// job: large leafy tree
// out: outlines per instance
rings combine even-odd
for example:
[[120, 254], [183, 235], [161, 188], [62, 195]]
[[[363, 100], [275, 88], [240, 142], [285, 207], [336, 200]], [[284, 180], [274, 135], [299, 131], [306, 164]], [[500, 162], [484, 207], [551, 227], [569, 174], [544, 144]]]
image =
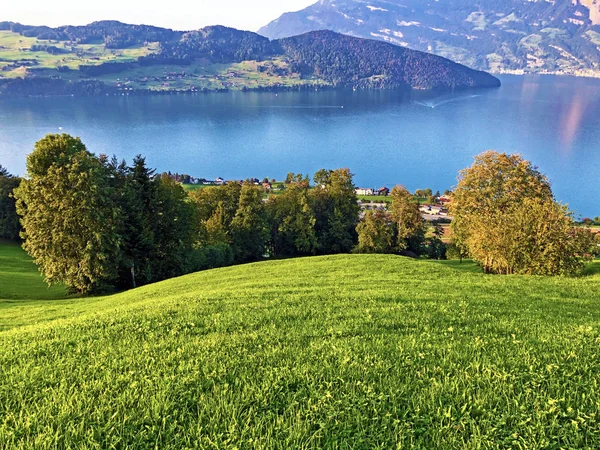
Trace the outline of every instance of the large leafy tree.
[[113, 202], [114, 192], [110, 185], [107, 166], [87, 150], [80, 139], [65, 134], [47, 136], [36, 144], [34, 150], [27, 158], [27, 177], [15, 191], [18, 212], [22, 217], [24, 248], [34, 259], [48, 283], [64, 282], [73, 292], [88, 293], [108, 288], [116, 280], [119, 265], [121, 241], [118, 231], [120, 212]]
[[12, 192], [19, 186], [21, 179], [10, 174], [7, 169], [0, 165], [0, 238], [11, 240], [18, 240], [20, 229], [19, 220], [16, 209], [16, 203]]
[[476, 157], [473, 166], [460, 172], [458, 185], [454, 192], [450, 210], [454, 218], [452, 227], [459, 248], [466, 250], [470, 256], [481, 264], [486, 272], [508, 274], [514, 273], [548, 275], [571, 274], [579, 270], [587, 253], [591, 251], [592, 237], [588, 231], [574, 229], [568, 209], [554, 201], [549, 181], [537, 168], [520, 156], [488, 151]]

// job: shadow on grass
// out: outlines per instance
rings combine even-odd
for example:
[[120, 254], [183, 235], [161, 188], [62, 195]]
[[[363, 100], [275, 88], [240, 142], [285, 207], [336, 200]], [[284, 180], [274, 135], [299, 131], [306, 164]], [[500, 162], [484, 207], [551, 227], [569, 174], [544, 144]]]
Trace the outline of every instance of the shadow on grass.
[[600, 260], [596, 258], [596, 260], [588, 264], [584, 270], [583, 275], [586, 276], [590, 276], [599, 275], [600, 273]]
[[[473, 273], [482, 274], [483, 270], [478, 264], [471, 260], [465, 260], [461, 263], [460, 261], [452, 260], [437, 261], [435, 260], [428, 260], [428, 262], [441, 265], [454, 270], [466, 273]], [[595, 276], [600, 275], [600, 259], [596, 259], [592, 263], [587, 264], [581, 275], [582, 276]]]
[[482, 268], [478, 265], [474, 261], [465, 259], [462, 263], [457, 260], [426, 260], [428, 263], [435, 264], [449, 268], [458, 271], [468, 273], [482, 274], [483, 272]]

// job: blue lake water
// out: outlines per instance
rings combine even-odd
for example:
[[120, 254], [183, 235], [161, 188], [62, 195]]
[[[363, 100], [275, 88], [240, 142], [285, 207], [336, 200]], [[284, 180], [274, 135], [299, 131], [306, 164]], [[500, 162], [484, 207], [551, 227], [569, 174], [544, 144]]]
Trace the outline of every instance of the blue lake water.
[[428, 187], [442, 191], [455, 185], [458, 170], [471, 165], [473, 156], [487, 149], [523, 154], [551, 179], [556, 197], [582, 216], [600, 216], [600, 80], [568, 77], [538, 76], [502, 76], [502, 88], [441, 95], [415, 93], [409, 95], [386, 91], [356, 92], [338, 91], [291, 93], [240, 93], [131, 97], [1, 99], [0, 104], [0, 163], [15, 173], [24, 174], [25, 158], [36, 141], [48, 133], [66, 132], [81, 137], [92, 152], [116, 154], [129, 160], [138, 153], [145, 155], [149, 164], [161, 171], [179, 172], [209, 178], [241, 179], [250, 177], [283, 179], [288, 172], [311, 174], [321, 168], [349, 167], [355, 174], [355, 183], [363, 188], [403, 184], [411, 190]]

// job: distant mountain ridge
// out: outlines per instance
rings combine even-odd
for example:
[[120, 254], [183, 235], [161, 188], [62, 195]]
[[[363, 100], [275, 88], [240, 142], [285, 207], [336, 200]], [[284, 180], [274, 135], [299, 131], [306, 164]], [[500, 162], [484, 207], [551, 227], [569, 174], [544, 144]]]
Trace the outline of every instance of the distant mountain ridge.
[[477, 71], [437, 56], [374, 40], [361, 39], [327, 31], [315, 31], [289, 38], [272, 40], [254, 33], [220, 26], [207, 27], [197, 31], [181, 32], [154, 27], [129, 25], [113, 21], [103, 21], [80, 27], [32, 27], [0, 21], [0, 94], [43, 95], [50, 90], [62, 94], [134, 93], [140, 91], [178, 91], [328, 87], [379, 89], [454, 89], [498, 86], [501, 82], [487, 73]]
[[328, 29], [353, 36], [377, 39], [414, 49], [433, 53], [477, 69], [498, 73], [507, 72], [560, 73], [579, 75], [600, 75], [600, 0], [362, 0], [321, 0], [302, 11], [287, 13], [259, 30], [259, 34], [276, 39], [315, 30]]

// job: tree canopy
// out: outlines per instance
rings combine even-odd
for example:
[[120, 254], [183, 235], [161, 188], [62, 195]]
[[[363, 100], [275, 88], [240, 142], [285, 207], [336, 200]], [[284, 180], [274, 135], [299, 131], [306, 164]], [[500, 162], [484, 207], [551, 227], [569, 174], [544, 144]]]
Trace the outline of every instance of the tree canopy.
[[537, 168], [520, 156], [488, 151], [477, 156], [472, 166], [460, 172], [458, 185], [452, 195], [451, 210], [453, 217], [452, 228], [457, 246], [481, 264], [487, 273], [553, 275], [572, 274], [581, 269], [586, 256], [591, 252], [592, 236], [588, 231], [581, 232], [574, 227], [568, 209], [554, 200], [549, 181]]
[[34, 150], [27, 158], [27, 177], [15, 191], [17, 206], [23, 228], [24, 248], [34, 259], [48, 283], [64, 283], [72, 291], [83, 294], [144, 284], [183, 274], [190, 270], [187, 259], [195, 237], [193, 209], [182, 186], [169, 178], [154, 176], [153, 171], [146, 167], [144, 158], [136, 156], [133, 166], [90, 153], [80, 139], [64, 134], [47, 136], [36, 144]]
[[118, 231], [118, 213], [113, 206], [111, 189], [108, 180], [107, 168], [85, 148], [80, 139], [64, 135], [49, 135], [37, 143], [34, 150], [27, 159], [27, 177], [15, 191], [18, 212], [22, 217], [24, 248], [31, 255], [49, 283], [63, 282], [74, 291], [84, 293], [101, 290], [116, 281], [121, 241]]

